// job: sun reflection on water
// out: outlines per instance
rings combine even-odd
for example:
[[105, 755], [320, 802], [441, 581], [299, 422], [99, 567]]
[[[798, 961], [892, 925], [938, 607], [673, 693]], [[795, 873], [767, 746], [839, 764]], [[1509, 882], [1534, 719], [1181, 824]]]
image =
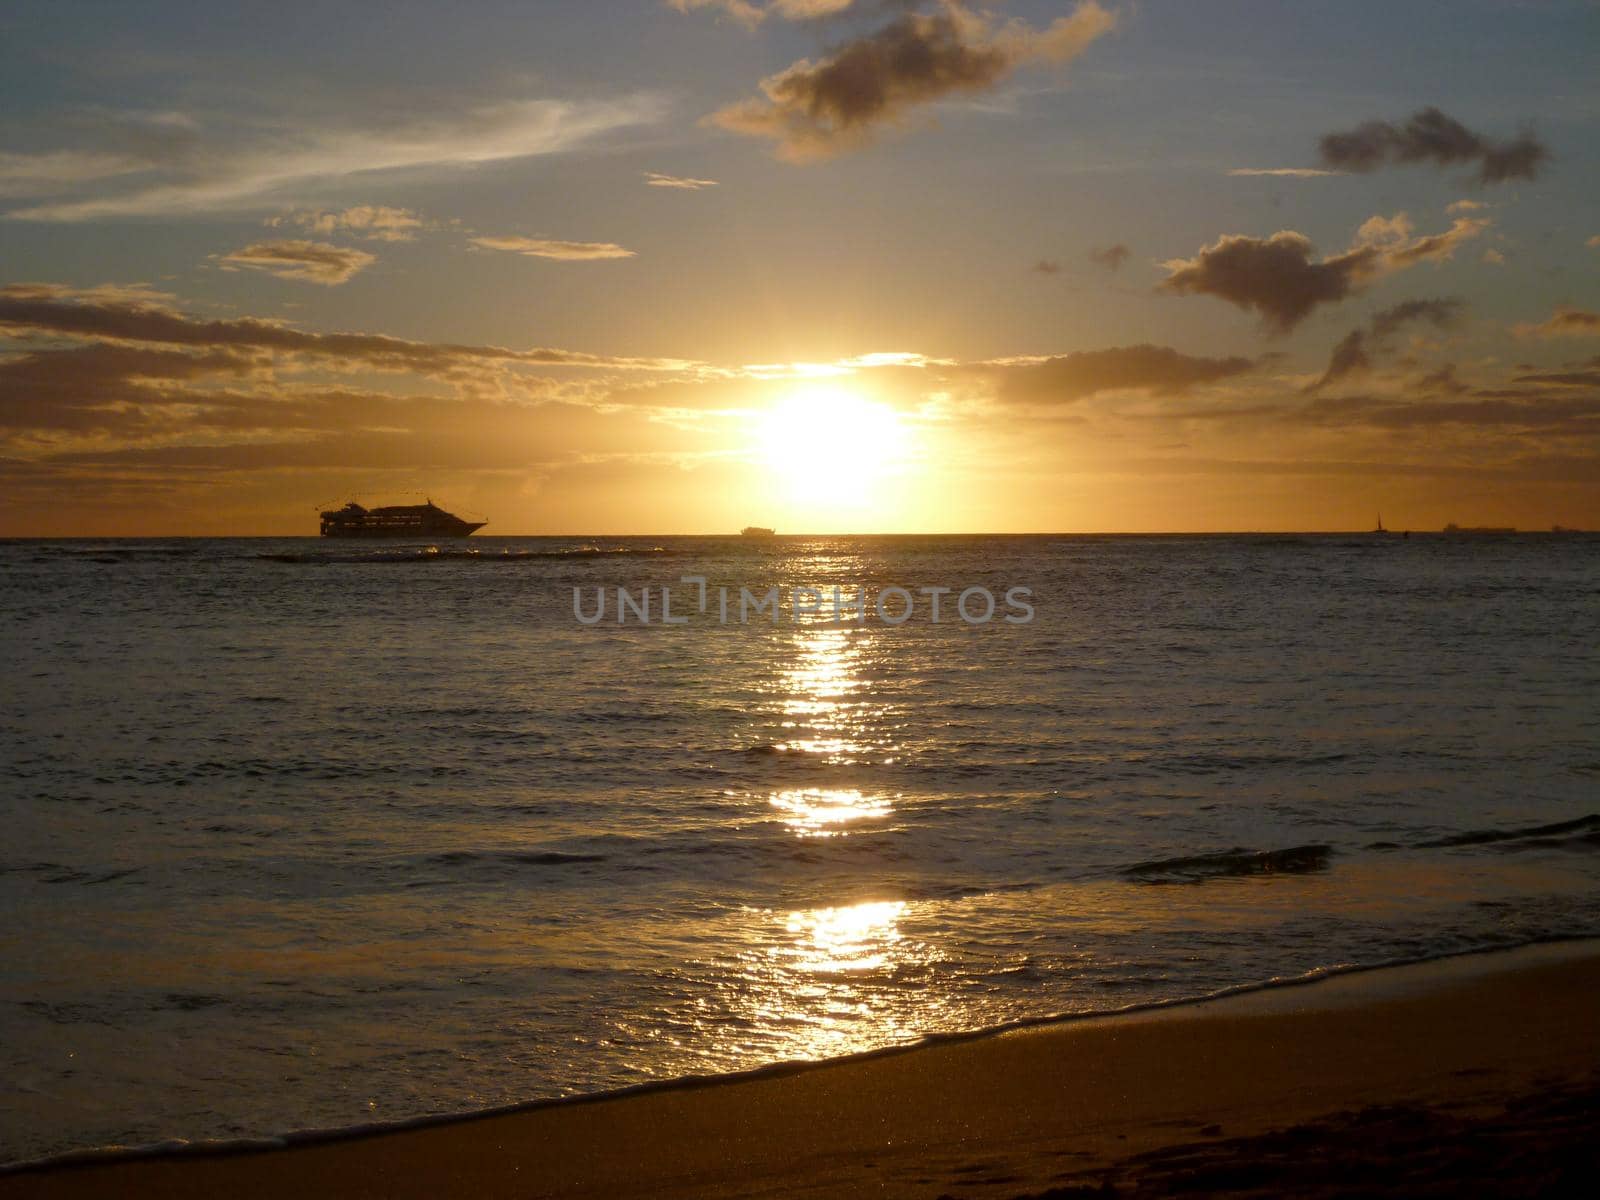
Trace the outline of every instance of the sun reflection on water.
[[780, 818], [797, 837], [832, 837], [848, 835], [851, 826], [863, 821], [885, 817], [893, 813], [892, 805], [887, 797], [866, 795], [858, 789], [831, 789], [805, 788], [777, 792], [770, 797], [770, 804], [781, 814]]
[[825, 762], [842, 764], [860, 761], [876, 750], [893, 749], [883, 730], [888, 711], [868, 698], [862, 672], [873, 646], [871, 635], [861, 628], [818, 627], [805, 630], [799, 636], [795, 664], [783, 670], [777, 684], [782, 727], [786, 731], [785, 748], [820, 757]]
[[888, 966], [902, 940], [898, 924], [907, 907], [903, 900], [865, 903], [845, 907], [817, 909], [789, 914], [785, 929], [796, 938], [791, 947], [778, 952], [789, 959], [788, 967], [813, 974], [831, 974], [881, 970]]

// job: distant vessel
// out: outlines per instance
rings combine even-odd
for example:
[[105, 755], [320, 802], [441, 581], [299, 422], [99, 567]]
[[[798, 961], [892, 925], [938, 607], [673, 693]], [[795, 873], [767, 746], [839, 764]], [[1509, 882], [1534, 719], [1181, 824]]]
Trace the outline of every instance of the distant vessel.
[[1478, 535], [1511, 534], [1518, 532], [1514, 527], [1492, 527], [1486, 526], [1464, 527], [1451, 523], [1445, 526], [1443, 532], [1449, 534], [1469, 534]]
[[1377, 517], [1376, 527], [1372, 532], [1380, 535], [1386, 535], [1391, 532], [1384, 527], [1380, 513]]
[[422, 505], [396, 506], [368, 509], [353, 501], [338, 510], [321, 512], [321, 536], [345, 538], [427, 538], [466, 537], [488, 522], [468, 522], [434, 505], [430, 499]]
[[761, 527], [752, 526], [741, 529], [741, 536], [748, 538], [770, 538], [775, 536], [775, 530], [767, 527]]

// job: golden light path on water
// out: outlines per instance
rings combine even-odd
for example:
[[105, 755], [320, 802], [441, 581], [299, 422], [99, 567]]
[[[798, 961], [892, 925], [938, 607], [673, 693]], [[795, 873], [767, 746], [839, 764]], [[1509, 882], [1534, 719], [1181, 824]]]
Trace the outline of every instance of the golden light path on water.
[[[901, 928], [914, 907], [908, 901], [887, 895], [877, 899], [790, 911], [748, 910], [747, 949], [739, 955], [745, 994], [738, 1001], [765, 1041], [779, 1043], [781, 1058], [810, 1059], [837, 1056], [916, 1037], [936, 1023], [939, 1001], [921, 986], [941, 956], [933, 945]], [[846, 767], [866, 761], [894, 762], [897, 748], [892, 708], [869, 699], [864, 671], [875, 653], [885, 652], [871, 629], [817, 625], [798, 630], [792, 664], [778, 673], [777, 706], [786, 736], [782, 749], [807, 761]], [[804, 786], [774, 790], [766, 799], [772, 815], [797, 842], [890, 835], [896, 797], [855, 787]]]

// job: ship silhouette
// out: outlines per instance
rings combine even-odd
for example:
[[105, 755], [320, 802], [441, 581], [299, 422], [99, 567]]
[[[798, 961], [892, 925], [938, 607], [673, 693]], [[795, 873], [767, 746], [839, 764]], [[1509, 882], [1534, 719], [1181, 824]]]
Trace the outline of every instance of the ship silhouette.
[[466, 537], [488, 523], [466, 521], [436, 506], [429, 498], [423, 505], [391, 506], [368, 509], [353, 500], [340, 509], [321, 512], [320, 534], [324, 537], [353, 538], [427, 538]]

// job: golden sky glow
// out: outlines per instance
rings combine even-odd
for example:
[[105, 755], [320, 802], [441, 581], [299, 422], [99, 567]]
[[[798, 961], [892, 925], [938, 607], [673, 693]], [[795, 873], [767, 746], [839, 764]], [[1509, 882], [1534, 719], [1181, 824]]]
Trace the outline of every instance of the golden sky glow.
[[43, 14], [0, 47], [18, 102], [0, 157], [0, 534], [310, 534], [328, 501], [396, 502], [425, 494], [489, 520], [483, 535], [731, 532], [754, 522], [789, 532], [1347, 529], [1483, 524], [1600, 526], [1600, 144], [1589, 95], [1596, 10], [1583, 2], [1455, 7], [1445, 29], [1432, 6], [1268, 14], [1254, 5], [1034, 0], [792, 6], [628, 0], [607, 7], [553, 2], [533, 14], [465, 5], [443, 40], [422, 13], [395, 17], [385, 36], [423, 66], [421, 76], [342, 28], [308, 41], [293, 2], [243, 40], [176, 0], [94, 25]]

